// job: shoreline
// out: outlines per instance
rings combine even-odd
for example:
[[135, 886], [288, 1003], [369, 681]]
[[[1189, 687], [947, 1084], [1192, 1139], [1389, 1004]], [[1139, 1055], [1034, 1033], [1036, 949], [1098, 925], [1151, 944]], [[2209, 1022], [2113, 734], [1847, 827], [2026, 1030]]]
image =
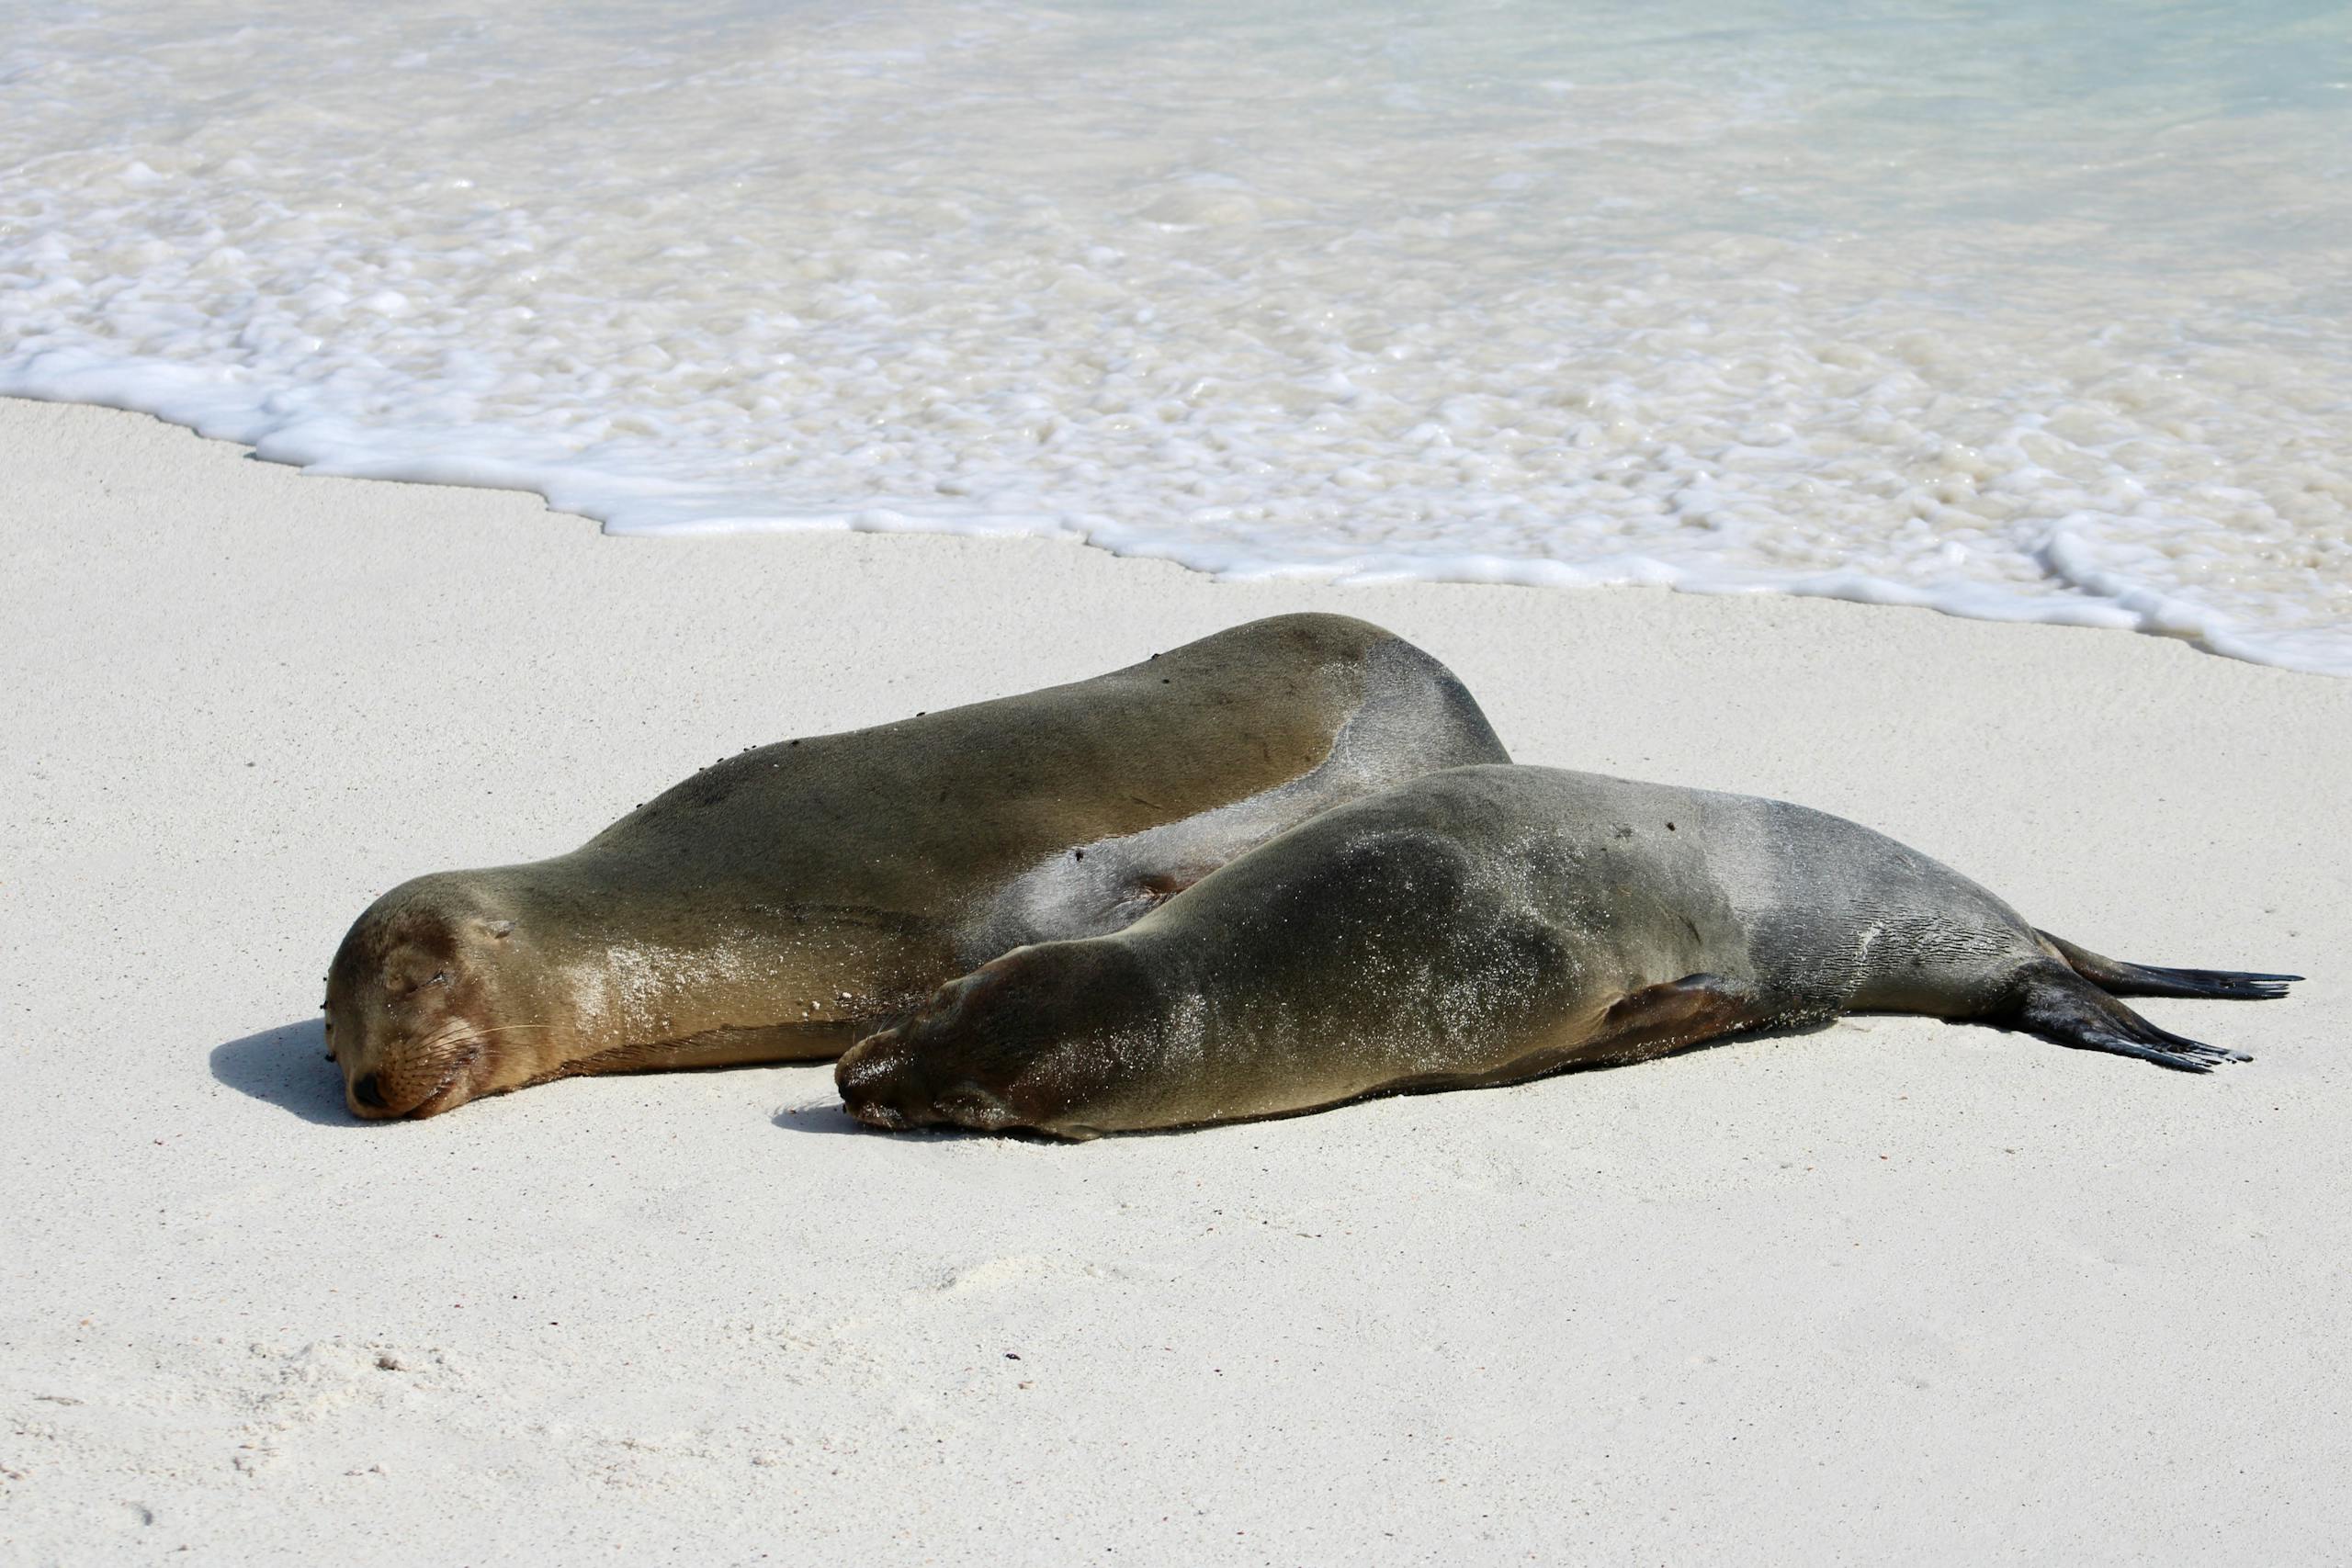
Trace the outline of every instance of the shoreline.
[[[849, 1550], [947, 1561], [1139, 1555], [1195, 1561], [1790, 1558], [2311, 1561], [2352, 1551], [2352, 1456], [2333, 1339], [2352, 1223], [2343, 953], [2352, 947], [2352, 682], [2210, 655], [2169, 639], [1808, 598], [1425, 583], [1229, 582], [1067, 542], [890, 533], [612, 537], [523, 493], [305, 476], [140, 414], [0, 399], [11, 655], [0, 873], [11, 1201], [0, 1224], [0, 1542], [28, 1562], [309, 1559], [325, 1531], [352, 1562], [573, 1561], [588, 1550], [741, 1562]], [[1386, 1100], [1292, 1121], [1059, 1146], [855, 1131], [819, 1066], [571, 1080], [384, 1128], [348, 1121], [318, 1048], [316, 981], [344, 926], [379, 890], [419, 871], [559, 853], [717, 755], [1095, 673], [1256, 615], [1331, 608], [1392, 626], [1454, 669], [1518, 759], [1790, 798], [1865, 822], [1977, 878], [2041, 926], [2127, 960], [2304, 973], [2292, 999], [2260, 1006], [2152, 1001], [2151, 1018], [2257, 1059], [2202, 1079], [1987, 1030], [1881, 1016], [1503, 1089]]]
[[1079, 545], [1126, 560], [1167, 565], [1221, 582], [1357, 589], [1380, 586], [1476, 586], [1578, 591], [1649, 588], [1709, 597], [1782, 597], [1910, 609], [1994, 624], [2098, 629], [2178, 641], [2202, 653], [2290, 672], [2352, 680], [2352, 667], [2312, 652], [2311, 628], [2245, 626], [2225, 614], [2138, 582], [2103, 565], [2067, 532], [2076, 517], [2064, 518], [2031, 554], [2055, 581], [2080, 595], [2043, 594], [1958, 581], [1919, 585], [1843, 567], [1800, 576], [1714, 575], [1648, 555], [1621, 554], [1581, 561], [1495, 554], [1363, 556], [1342, 562], [1283, 561], [1230, 551], [1192, 554], [1116, 517], [966, 513], [931, 502], [890, 498], [789, 515], [732, 510], [758, 504], [750, 497], [662, 500], [631, 477], [540, 459], [438, 453], [429, 433], [406, 433], [404, 456], [275, 428], [256, 413], [226, 407], [206, 377], [164, 367], [99, 364], [6, 378], [0, 401], [52, 402], [142, 414], [215, 440], [247, 447], [257, 459], [294, 468], [310, 477], [526, 493], [552, 513], [590, 522], [610, 536], [678, 540], [847, 533]]

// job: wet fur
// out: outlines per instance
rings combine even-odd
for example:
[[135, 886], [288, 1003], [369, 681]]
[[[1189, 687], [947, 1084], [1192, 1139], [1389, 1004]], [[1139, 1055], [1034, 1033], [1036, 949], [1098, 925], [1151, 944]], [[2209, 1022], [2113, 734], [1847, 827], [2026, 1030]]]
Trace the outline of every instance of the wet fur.
[[[352, 1111], [369, 1119], [436, 1112], [481, 1095], [576, 1074], [834, 1056], [859, 1035], [916, 1010], [937, 985], [1018, 944], [1116, 931], [1216, 868], [1317, 812], [1436, 768], [1506, 755], [1473, 699], [1438, 660], [1377, 627], [1342, 616], [1301, 614], [1250, 623], [1096, 679], [845, 734], [780, 742], [726, 758], [639, 807], [572, 853], [526, 864], [434, 874], [395, 887], [356, 921], [329, 969], [326, 1013]], [[446, 969], [451, 977], [424, 995], [412, 982]]]
[[2113, 993], [2245, 998], [2278, 996], [2290, 976], [2125, 965], [2037, 931], [1992, 894], [1927, 856], [1856, 824], [1793, 805], [1532, 767], [1477, 766], [1436, 773], [1318, 817], [1221, 869], [1119, 934], [1023, 948], [945, 987], [915, 1017], [859, 1043], [836, 1074], [851, 1113], [882, 1127], [947, 1123], [1072, 1136], [1295, 1113], [1378, 1093], [1496, 1084], [1561, 1069], [1639, 1060], [1742, 1031], [1815, 1024], [1852, 1010], [1909, 1011], [2011, 1027], [2059, 1043], [2199, 1072], [2236, 1055], [2165, 1032], [2123, 1006]]

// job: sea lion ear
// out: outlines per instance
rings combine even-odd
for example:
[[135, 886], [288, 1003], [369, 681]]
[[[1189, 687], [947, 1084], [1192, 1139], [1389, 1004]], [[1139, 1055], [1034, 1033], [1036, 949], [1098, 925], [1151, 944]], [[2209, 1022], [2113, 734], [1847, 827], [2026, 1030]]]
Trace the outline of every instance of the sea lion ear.
[[514, 922], [509, 919], [481, 922], [482, 929], [492, 937], [503, 940], [510, 936], [514, 927]]

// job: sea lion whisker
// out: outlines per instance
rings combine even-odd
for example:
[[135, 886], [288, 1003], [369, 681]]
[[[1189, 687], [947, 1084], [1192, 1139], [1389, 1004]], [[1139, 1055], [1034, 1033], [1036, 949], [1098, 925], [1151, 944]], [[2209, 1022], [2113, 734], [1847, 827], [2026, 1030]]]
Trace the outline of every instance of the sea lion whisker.
[[431, 1090], [416, 1102], [416, 1109], [422, 1110], [429, 1106], [451, 1088], [479, 1057], [480, 1048], [475, 1044], [461, 1050]]
[[551, 1023], [492, 1026], [452, 1034], [435, 1035], [420, 1046], [426, 1054], [435, 1054], [457, 1049], [474, 1049], [509, 1034], [549, 1030], [558, 1026]]

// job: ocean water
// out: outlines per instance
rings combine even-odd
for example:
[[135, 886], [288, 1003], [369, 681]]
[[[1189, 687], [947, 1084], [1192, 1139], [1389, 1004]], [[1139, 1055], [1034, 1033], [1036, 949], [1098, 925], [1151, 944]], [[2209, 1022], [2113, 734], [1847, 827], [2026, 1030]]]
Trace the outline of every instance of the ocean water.
[[1019, 4], [513, 0], [496, 6], [16, 0], [0, 28], [0, 392], [137, 407], [323, 472], [521, 487], [627, 533], [831, 527], [1053, 533], [1221, 573], [1603, 583], [1836, 594], [1987, 616], [2138, 627], [2290, 668], [2352, 674], [2352, 8], [2293, 4], [1813, 3]]

